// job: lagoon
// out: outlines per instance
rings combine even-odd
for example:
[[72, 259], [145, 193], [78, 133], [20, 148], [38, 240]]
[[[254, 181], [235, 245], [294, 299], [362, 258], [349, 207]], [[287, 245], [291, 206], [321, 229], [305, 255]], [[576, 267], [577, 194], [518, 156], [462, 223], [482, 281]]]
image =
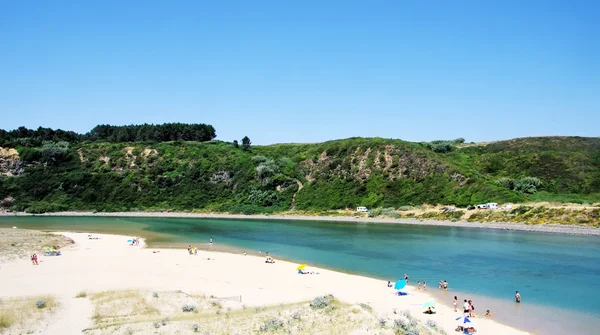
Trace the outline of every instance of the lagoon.
[[[250, 220], [228, 219], [97, 217], [10, 217], [0, 217], [0, 227], [17, 227], [42, 230], [114, 233], [145, 237], [150, 247], [186, 247], [190, 244], [199, 247], [225, 251], [255, 253], [261, 250], [277, 258], [283, 258], [322, 267], [388, 280], [398, 279], [407, 272], [413, 285], [416, 281], [427, 282], [429, 290], [445, 302], [451, 302], [453, 295], [473, 299], [480, 314], [490, 307], [500, 321], [540, 334], [561, 334], [565, 329], [547, 319], [554, 314], [568, 315], [579, 327], [579, 334], [590, 333], [600, 325], [600, 290], [596, 289], [600, 279], [600, 238], [596, 236], [582, 236], [450, 227], [350, 222], [328, 222], [254, 219]], [[445, 293], [436, 288], [439, 280], [448, 280], [451, 290]], [[516, 307], [513, 298], [516, 290], [520, 291], [524, 302]], [[208, 243], [210, 236], [215, 240], [211, 247]]]

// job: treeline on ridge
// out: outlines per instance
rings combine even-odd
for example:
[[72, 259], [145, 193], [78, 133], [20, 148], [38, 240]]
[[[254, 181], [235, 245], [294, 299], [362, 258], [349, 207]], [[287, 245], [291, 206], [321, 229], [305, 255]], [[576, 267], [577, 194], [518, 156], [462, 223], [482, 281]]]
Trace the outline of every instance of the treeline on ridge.
[[56, 129], [40, 127], [36, 129], [29, 129], [22, 126], [16, 129], [8, 131], [0, 129], [0, 147], [41, 147], [46, 142], [60, 142], [75, 143], [85, 141], [101, 141], [114, 143], [131, 142], [161, 142], [178, 140], [203, 142], [213, 140], [216, 136], [216, 131], [212, 125], [202, 124], [168, 123], [160, 125], [149, 124], [120, 126], [104, 125], [99, 125], [95, 127], [89, 132], [85, 134], [80, 134], [73, 131], [65, 131], [60, 129]]

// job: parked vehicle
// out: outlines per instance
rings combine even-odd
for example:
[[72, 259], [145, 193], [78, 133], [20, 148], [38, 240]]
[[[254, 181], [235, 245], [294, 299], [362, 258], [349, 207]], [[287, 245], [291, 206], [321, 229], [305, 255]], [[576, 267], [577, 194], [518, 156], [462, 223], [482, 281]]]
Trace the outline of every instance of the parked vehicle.
[[357, 207], [356, 211], [359, 212], [369, 212], [369, 210], [365, 207], [363, 206], [359, 206], [361, 207]]
[[486, 208], [491, 209], [496, 209], [498, 208], [498, 204], [496, 203], [488, 203], [487, 205], [488, 207]]
[[477, 208], [480, 209], [488, 209], [488, 204], [481, 204], [477, 205]]
[[502, 206], [501, 209], [504, 210], [511, 210], [513, 208], [512, 205], [504, 205], [506, 206]]
[[456, 209], [456, 208], [452, 206], [446, 206], [448, 207], [443, 207], [442, 206], [441, 211], [445, 212], [448, 211], [455, 211]]
[[477, 208], [475, 206], [469, 205], [467, 208], [467, 210], [474, 210]]

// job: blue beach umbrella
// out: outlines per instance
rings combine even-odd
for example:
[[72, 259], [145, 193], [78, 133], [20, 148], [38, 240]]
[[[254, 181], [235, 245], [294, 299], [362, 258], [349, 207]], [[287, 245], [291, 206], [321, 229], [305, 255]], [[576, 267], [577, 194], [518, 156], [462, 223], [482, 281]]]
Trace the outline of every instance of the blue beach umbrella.
[[132, 242], [131, 238], [130, 240], [127, 240], [127, 242]]
[[397, 281], [394, 287], [396, 290], [400, 290], [404, 288], [406, 285], [406, 284], [405, 280], [400, 280], [398, 281]]
[[468, 326], [472, 325], [472, 322], [469, 317], [466, 317], [462, 316], [455, 319], [460, 323], [461, 323], [466, 326]]

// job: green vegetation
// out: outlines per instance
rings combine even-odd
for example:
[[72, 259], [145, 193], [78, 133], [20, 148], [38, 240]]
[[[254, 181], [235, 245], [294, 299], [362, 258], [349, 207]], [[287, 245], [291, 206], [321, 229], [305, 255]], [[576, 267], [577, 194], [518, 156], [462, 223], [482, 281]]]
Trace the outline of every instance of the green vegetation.
[[[525, 138], [480, 145], [464, 144], [464, 139], [449, 141], [435, 141], [428, 144], [377, 138], [353, 138], [314, 144], [282, 144], [266, 146], [251, 146], [250, 138], [244, 137], [239, 146], [234, 142], [159, 141], [115, 143], [97, 140], [62, 141], [55, 137], [39, 141], [35, 138], [19, 137], [17, 141], [40, 144], [36, 146], [17, 146], [21, 161], [27, 162], [19, 176], [0, 176], [0, 199], [11, 197], [11, 210], [35, 213], [71, 210], [101, 211], [212, 211], [251, 214], [293, 210], [311, 213], [358, 207], [380, 208], [376, 215], [398, 217], [402, 212], [423, 204], [439, 204], [465, 206], [486, 202], [519, 203], [530, 201], [566, 201], [580, 203], [600, 203], [600, 139], [572, 137]], [[441, 215], [448, 219], [458, 219], [463, 215], [455, 212]], [[114, 136], [115, 130], [109, 135], [93, 135], [101, 138]], [[449, 149], [436, 149], [438, 145]]]

